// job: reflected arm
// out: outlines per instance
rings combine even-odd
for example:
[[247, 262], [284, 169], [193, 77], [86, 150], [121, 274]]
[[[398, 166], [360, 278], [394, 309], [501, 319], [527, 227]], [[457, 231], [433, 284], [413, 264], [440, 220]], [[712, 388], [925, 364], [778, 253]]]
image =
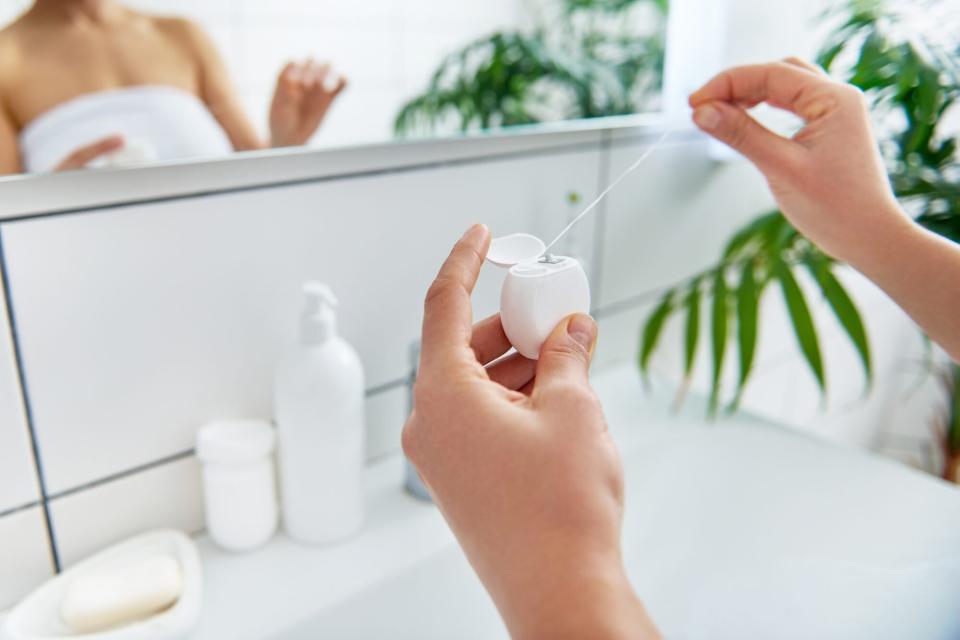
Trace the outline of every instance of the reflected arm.
[[22, 172], [22, 165], [16, 128], [13, 120], [5, 106], [0, 103], [0, 174], [10, 174]]
[[194, 56], [199, 67], [200, 89], [200, 97], [228, 136], [235, 150], [239, 151], [261, 149], [267, 146], [257, 133], [244, 111], [229, 77], [228, 71], [213, 42], [198, 26], [185, 20], [176, 19], [178, 30], [186, 40], [190, 50]]

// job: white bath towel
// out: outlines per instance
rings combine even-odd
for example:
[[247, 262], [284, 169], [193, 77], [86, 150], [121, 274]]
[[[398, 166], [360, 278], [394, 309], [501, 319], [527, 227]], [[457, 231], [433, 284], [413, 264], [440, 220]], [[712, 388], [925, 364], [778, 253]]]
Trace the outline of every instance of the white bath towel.
[[233, 150], [228, 137], [203, 103], [193, 94], [177, 88], [157, 85], [141, 85], [86, 94], [64, 102], [43, 113], [28, 124], [21, 132], [19, 138], [23, 168], [29, 172], [51, 170], [76, 149], [111, 135], [119, 134], [127, 141], [127, 148], [119, 150], [113, 157], [103, 158], [96, 164], [113, 166], [156, 160], [169, 160], [224, 155]]

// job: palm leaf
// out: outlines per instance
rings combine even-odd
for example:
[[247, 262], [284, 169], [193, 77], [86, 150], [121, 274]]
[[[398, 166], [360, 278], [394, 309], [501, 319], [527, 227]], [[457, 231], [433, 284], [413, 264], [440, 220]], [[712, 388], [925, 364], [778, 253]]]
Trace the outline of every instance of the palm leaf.
[[685, 336], [684, 376], [688, 381], [692, 375], [699, 338], [700, 326], [700, 304], [701, 298], [700, 281], [698, 277], [691, 284], [684, 302], [686, 313]]
[[822, 393], [826, 393], [826, 380], [817, 333], [806, 300], [789, 267], [785, 262], [779, 259], [774, 268], [774, 273], [781, 286], [785, 301], [799, 346], [818, 383]]
[[856, 349], [863, 365], [868, 390], [872, 385], [872, 370], [871, 353], [866, 330], [859, 311], [845, 289], [832, 272], [828, 261], [820, 256], [810, 255], [805, 260], [806, 264], [835, 315]]
[[747, 382], [751, 373], [755, 354], [759, 308], [759, 295], [754, 268], [754, 264], [750, 262], [744, 266], [739, 286], [737, 290], [737, 329], [739, 352], [739, 363], [740, 367], [737, 391], [734, 399], [730, 406], [731, 413], [737, 409]]
[[709, 407], [710, 416], [715, 416], [718, 404], [722, 371], [728, 337], [728, 291], [723, 267], [716, 269], [713, 282], [713, 295], [711, 331], [712, 337], [713, 371]]
[[672, 289], [665, 295], [649, 317], [643, 329], [639, 361], [642, 374], [646, 377], [648, 375], [649, 361], [657, 344], [666, 320], [674, 309], [674, 293]]

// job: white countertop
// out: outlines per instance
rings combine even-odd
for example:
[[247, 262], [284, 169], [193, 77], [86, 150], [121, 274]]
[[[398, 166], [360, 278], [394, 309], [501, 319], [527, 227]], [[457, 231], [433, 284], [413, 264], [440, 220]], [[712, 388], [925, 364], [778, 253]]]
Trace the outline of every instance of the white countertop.
[[[628, 562], [644, 567], [635, 584], [667, 630], [688, 637], [717, 637], [718, 628], [703, 634], [689, 620], [723, 620], [723, 612], [712, 612], [720, 593], [730, 593], [725, 610], [773, 632], [776, 611], [742, 615], [765, 597], [782, 604], [784, 589], [768, 566], [749, 567], [750, 548], [775, 560], [785, 553], [823, 554], [819, 569], [804, 565], [786, 582], [808, 581], [813, 594], [845, 584], [840, 558], [871, 563], [901, 562], [900, 549], [952, 547], [954, 521], [960, 519], [960, 501], [948, 486], [896, 463], [856, 450], [847, 451], [742, 414], [713, 425], [704, 423], [702, 402], [691, 398], [680, 416], [670, 413], [667, 394], [645, 395], [634, 365], [625, 365], [597, 373], [593, 378], [613, 433], [626, 459], [629, 490], [625, 535], [638, 547], [625, 549]], [[204, 566], [204, 608], [194, 639], [252, 640], [280, 636], [297, 638], [308, 629], [345, 629], [358, 638], [361, 629], [396, 629], [403, 638], [448, 637], [451, 626], [479, 638], [502, 637], [500, 623], [436, 508], [403, 492], [403, 458], [398, 454], [367, 468], [367, 522], [359, 534], [342, 544], [324, 547], [304, 547], [280, 535], [256, 552], [240, 555], [220, 551], [205, 537], [198, 539]], [[715, 567], [717, 576], [752, 576], [767, 587], [746, 599], [731, 588], [699, 595], [688, 590], [694, 575], [709, 576], [710, 565], [739, 559], [737, 566]], [[953, 597], [953, 573], [924, 574], [924, 589], [913, 590], [918, 598]], [[832, 625], [836, 611], [830, 598], [810, 597], [811, 621]], [[708, 538], [693, 522], [712, 523]], [[843, 611], [871, 605], [862, 601], [845, 604]], [[424, 592], [410, 576], [431, 582]], [[797, 637], [780, 628], [771, 637]], [[821, 524], [807, 531], [812, 518], [822, 518]], [[416, 626], [426, 617], [433, 631]], [[738, 621], [727, 621], [726, 630], [737, 630]], [[883, 528], [864, 538], [863, 529]], [[723, 558], [715, 558], [717, 548], [727, 548]], [[956, 561], [943, 564], [956, 573]], [[829, 539], [817, 541], [817, 530]]]

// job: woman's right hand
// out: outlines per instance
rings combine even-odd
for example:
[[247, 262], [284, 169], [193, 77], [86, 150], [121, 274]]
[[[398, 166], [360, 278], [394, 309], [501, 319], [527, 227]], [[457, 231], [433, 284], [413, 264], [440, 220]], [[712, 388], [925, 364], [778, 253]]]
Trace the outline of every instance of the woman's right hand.
[[111, 135], [79, 148], [70, 154], [55, 167], [53, 171], [66, 171], [84, 168], [84, 167], [97, 158], [120, 149], [124, 146], [124, 140], [122, 136], [118, 135]]
[[[694, 120], [701, 129], [737, 150], [754, 163], [765, 176], [783, 212], [797, 229], [830, 255], [855, 264], [870, 244], [864, 236], [883, 243], [882, 234], [894, 235], [912, 222], [898, 204], [891, 189], [871, 126], [867, 105], [863, 95], [857, 88], [831, 79], [821, 68], [795, 58], [790, 58], [781, 62], [732, 68], [716, 76], [689, 98]], [[790, 140], [766, 129], [751, 117], [745, 110], [762, 102], [793, 112], [805, 121], [805, 126]]]

